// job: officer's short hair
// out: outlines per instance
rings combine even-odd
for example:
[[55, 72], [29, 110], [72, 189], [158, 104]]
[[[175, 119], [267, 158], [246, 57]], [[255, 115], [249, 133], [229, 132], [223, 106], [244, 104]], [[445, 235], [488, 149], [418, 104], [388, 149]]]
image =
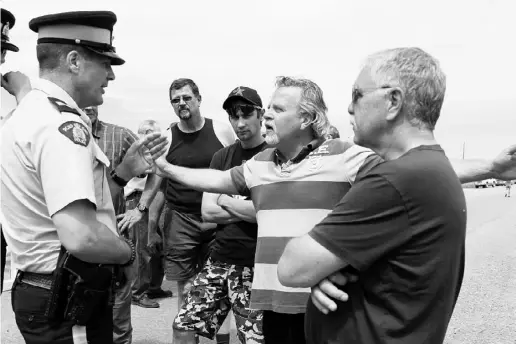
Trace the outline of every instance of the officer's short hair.
[[190, 86], [194, 95], [196, 96], [198, 100], [201, 100], [201, 96], [198, 87], [193, 80], [186, 78], [180, 78], [175, 80], [174, 80], [170, 86], [169, 91], [169, 97], [171, 98], [172, 89], [173, 90], [178, 90], [186, 86]]
[[91, 60], [95, 58], [96, 54], [80, 46], [76, 45], [61, 44], [51, 43], [41, 43], [36, 46], [37, 57], [39, 64], [41, 70], [54, 70], [60, 66], [61, 60], [65, 58], [71, 51], [76, 51], [87, 59]]

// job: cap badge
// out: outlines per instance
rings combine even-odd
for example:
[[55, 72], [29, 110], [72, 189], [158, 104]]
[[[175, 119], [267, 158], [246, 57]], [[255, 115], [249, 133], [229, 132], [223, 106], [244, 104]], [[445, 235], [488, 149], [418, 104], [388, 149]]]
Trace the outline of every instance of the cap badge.
[[242, 96], [243, 98], [243, 91], [240, 86], [233, 91], [234, 95]]
[[2, 29], [2, 33], [0, 34], [7, 36], [9, 35], [10, 23], [8, 22], [7, 21], [5, 25], [3, 25]]

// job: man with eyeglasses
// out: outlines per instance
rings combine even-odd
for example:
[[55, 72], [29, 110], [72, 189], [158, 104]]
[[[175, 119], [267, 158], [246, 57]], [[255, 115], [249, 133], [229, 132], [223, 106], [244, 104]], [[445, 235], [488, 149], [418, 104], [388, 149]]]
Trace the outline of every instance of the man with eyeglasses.
[[[263, 339], [261, 321], [263, 312], [249, 308], [252, 281], [254, 274], [254, 257], [256, 248], [257, 230], [255, 209], [249, 197], [245, 198], [223, 194], [203, 193], [202, 214], [204, 220], [218, 224], [214, 241], [209, 259], [196, 277], [182, 307], [174, 321], [174, 343], [195, 343], [195, 334], [213, 339], [231, 309], [235, 317], [239, 340], [243, 343], [253, 342], [262, 343]], [[262, 116], [264, 112], [261, 99], [255, 89], [240, 86], [231, 91], [223, 106], [229, 116], [230, 122], [239, 140], [235, 143], [218, 151], [213, 157], [209, 168], [220, 170], [228, 170], [243, 163], [265, 148], [266, 144], [261, 134]]]
[[[345, 288], [346, 298], [336, 302], [335, 308], [323, 308], [316, 299], [308, 303], [305, 324], [308, 343], [442, 343], [461, 288], [465, 262], [466, 202], [461, 183], [449, 160], [435, 139], [433, 131], [440, 115], [446, 88], [446, 78], [436, 59], [419, 48], [399, 48], [383, 51], [370, 56], [355, 82], [352, 101], [349, 106], [355, 143], [373, 150], [383, 161], [374, 167], [352, 187], [327, 216], [308, 233], [289, 242], [279, 262], [278, 275], [282, 284], [294, 288], [316, 286], [328, 276], [340, 272], [349, 278], [358, 275], [358, 280], [348, 282]], [[516, 147], [512, 147], [513, 160]]]
[[[213, 239], [216, 224], [203, 221], [201, 214], [202, 193], [192, 189], [174, 180], [168, 179], [166, 183], [165, 225], [164, 238], [165, 260], [165, 272], [167, 280], [177, 281], [178, 287], [178, 311], [183, 303], [184, 296], [189, 289], [191, 280], [200, 270], [204, 264], [210, 243]], [[201, 116], [200, 108], [202, 99], [197, 85], [192, 79], [182, 78], [173, 81], [169, 90], [170, 100], [175, 113], [179, 118], [179, 122], [173, 122], [167, 132], [171, 138], [166, 160], [172, 164], [192, 168], [205, 168], [209, 167], [212, 157], [219, 149], [231, 145], [235, 140], [232, 130], [227, 124]]]

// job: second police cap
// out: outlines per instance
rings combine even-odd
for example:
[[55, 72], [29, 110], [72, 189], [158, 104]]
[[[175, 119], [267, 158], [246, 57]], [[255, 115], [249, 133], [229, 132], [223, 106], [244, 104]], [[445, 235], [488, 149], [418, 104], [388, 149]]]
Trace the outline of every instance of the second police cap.
[[117, 20], [116, 15], [110, 11], [75, 11], [46, 15], [34, 18], [29, 23], [29, 28], [33, 31], [38, 33], [38, 44], [43, 43], [52, 43], [78, 45], [88, 49], [96, 53], [109, 57], [112, 65], [121, 65], [126, 62], [116, 53], [113, 44], [113, 27]]
[[258, 107], [262, 108], [262, 103], [261, 99], [256, 90], [248, 87], [243, 86], [239, 86], [231, 91], [227, 98], [223, 104], [223, 109], [226, 109], [229, 105], [230, 101], [236, 98], [242, 99]]
[[1, 48], [15, 52], [19, 52], [19, 48], [15, 45], [9, 41], [9, 30], [12, 29], [15, 23], [15, 18], [13, 14], [9, 11], [1, 7]]

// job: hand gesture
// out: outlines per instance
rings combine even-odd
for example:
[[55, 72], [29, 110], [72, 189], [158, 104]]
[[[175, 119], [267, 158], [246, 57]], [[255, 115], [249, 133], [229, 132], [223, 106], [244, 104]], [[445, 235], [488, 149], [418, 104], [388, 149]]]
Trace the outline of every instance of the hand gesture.
[[166, 153], [168, 142], [166, 137], [159, 133], [152, 133], [143, 137], [132, 145], [127, 152], [121, 164], [119, 165], [124, 165], [123, 169], [127, 169], [132, 177], [137, 176], [149, 171], [155, 160]]

